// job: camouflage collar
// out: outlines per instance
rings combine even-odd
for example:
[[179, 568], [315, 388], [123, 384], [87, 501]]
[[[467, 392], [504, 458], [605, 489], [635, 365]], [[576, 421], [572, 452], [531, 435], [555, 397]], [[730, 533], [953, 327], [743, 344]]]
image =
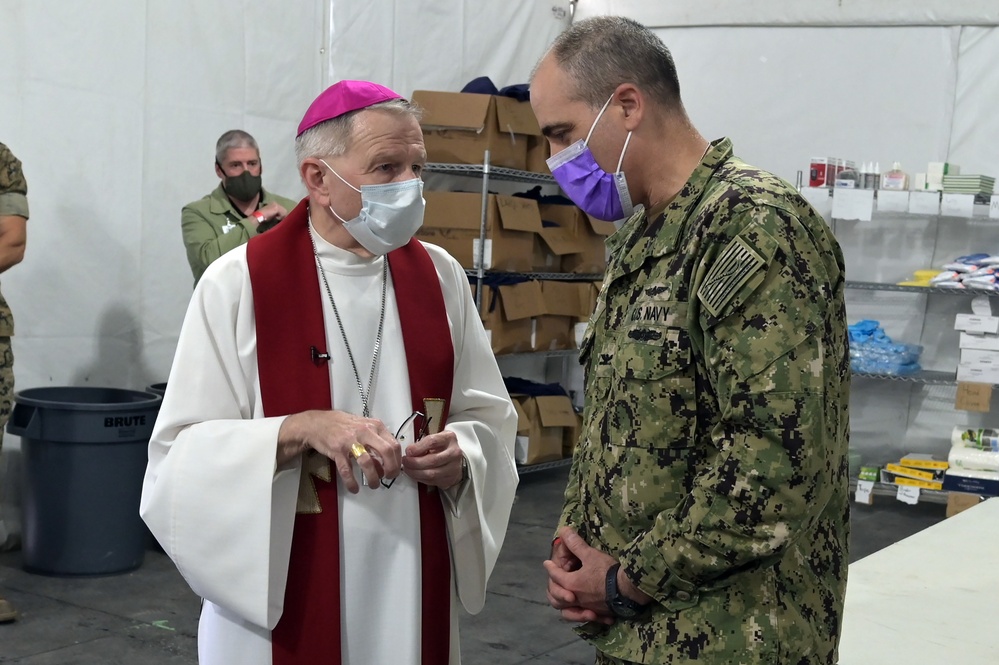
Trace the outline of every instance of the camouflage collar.
[[664, 211], [648, 222], [645, 212], [638, 213], [628, 220], [607, 242], [612, 258], [611, 268], [608, 272], [608, 278], [612, 280], [637, 269], [649, 258], [668, 254], [674, 251], [690, 214], [697, 204], [718, 167], [733, 155], [732, 142], [727, 137], [713, 141], [702, 159], [676, 197], [666, 205]]

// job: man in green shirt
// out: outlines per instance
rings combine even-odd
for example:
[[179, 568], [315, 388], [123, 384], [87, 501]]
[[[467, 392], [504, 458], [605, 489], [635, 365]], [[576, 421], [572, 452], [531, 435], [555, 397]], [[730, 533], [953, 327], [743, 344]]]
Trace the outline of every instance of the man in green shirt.
[[266, 191], [261, 184], [262, 165], [257, 144], [252, 135], [240, 130], [229, 130], [220, 137], [216, 146], [215, 171], [222, 182], [211, 194], [185, 206], [182, 211], [182, 231], [188, 258], [196, 284], [210, 263], [226, 252], [248, 241], [250, 237], [266, 230], [285, 217], [296, 204], [293, 200]]
[[[608, 241], [611, 259], [579, 353], [585, 369], [585, 421], [571, 467], [559, 529], [546, 568], [548, 601], [597, 648], [597, 663], [826, 664], [836, 663], [848, 565], [849, 516], [847, 459], [849, 370], [842, 252], [825, 222], [788, 182], [738, 159], [728, 138], [708, 143], [688, 120], [671, 54], [654, 33], [627, 18], [603, 17], [580, 22], [558, 37], [535, 71], [530, 100], [553, 153], [549, 167], [566, 194], [588, 213], [603, 220], [629, 219]], [[739, 113], [738, 102], [719, 90], [716, 101]]]

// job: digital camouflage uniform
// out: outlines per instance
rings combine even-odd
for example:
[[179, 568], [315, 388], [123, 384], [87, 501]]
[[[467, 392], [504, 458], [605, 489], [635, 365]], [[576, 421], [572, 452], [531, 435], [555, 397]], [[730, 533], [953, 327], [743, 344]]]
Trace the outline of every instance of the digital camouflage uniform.
[[577, 630], [608, 657], [641, 663], [795, 664], [835, 663], [847, 576], [849, 521], [847, 456], [849, 371], [844, 300], [844, 265], [841, 251], [823, 219], [785, 181], [733, 158], [730, 140], [716, 140], [677, 197], [648, 223], [644, 212], [636, 215], [608, 240], [612, 258], [580, 351], [586, 371], [584, 427], [571, 469], [561, 524], [573, 526], [590, 545], [618, 558], [630, 579], [657, 601], [637, 620], [619, 620], [611, 627], [588, 623]]
[[[0, 217], [13, 215], [28, 218], [27, 185], [21, 167], [21, 163], [4, 144], [0, 143]], [[14, 391], [13, 358], [11, 339], [14, 333], [14, 325], [12, 313], [5, 299], [0, 294], [0, 448], [2, 448], [3, 430], [11, 413]]]

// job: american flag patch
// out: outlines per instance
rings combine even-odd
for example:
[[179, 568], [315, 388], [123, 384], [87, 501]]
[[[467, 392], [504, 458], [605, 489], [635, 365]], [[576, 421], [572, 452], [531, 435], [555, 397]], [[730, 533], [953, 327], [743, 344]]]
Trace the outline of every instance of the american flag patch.
[[741, 238], [737, 236], [723, 251], [713, 264], [697, 293], [703, 307], [714, 317], [718, 317], [726, 305], [745, 283], [767, 262]]

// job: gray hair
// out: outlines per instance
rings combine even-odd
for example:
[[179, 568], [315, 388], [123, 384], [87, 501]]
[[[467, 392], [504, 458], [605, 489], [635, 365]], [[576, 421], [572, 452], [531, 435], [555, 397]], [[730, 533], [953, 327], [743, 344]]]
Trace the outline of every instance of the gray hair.
[[250, 148], [257, 151], [259, 158], [259, 149], [256, 141], [250, 134], [244, 131], [236, 129], [225, 132], [217, 141], [215, 157], [217, 162], [220, 164], [224, 163], [228, 151], [232, 149], [245, 148]]
[[339, 156], [345, 154], [350, 147], [353, 138], [354, 120], [359, 112], [367, 110], [382, 110], [402, 116], [408, 116], [418, 120], [422, 117], [422, 109], [405, 99], [394, 99], [372, 105], [325, 121], [303, 132], [295, 141], [295, 152], [299, 168], [305, 159], [313, 157]]
[[632, 83], [669, 111], [683, 111], [679, 82], [673, 58], [667, 47], [651, 30], [631, 19], [607, 16], [590, 18], [575, 24], [557, 37], [548, 52], [570, 77], [574, 84], [575, 98], [595, 108], [601, 107], [621, 83]]

